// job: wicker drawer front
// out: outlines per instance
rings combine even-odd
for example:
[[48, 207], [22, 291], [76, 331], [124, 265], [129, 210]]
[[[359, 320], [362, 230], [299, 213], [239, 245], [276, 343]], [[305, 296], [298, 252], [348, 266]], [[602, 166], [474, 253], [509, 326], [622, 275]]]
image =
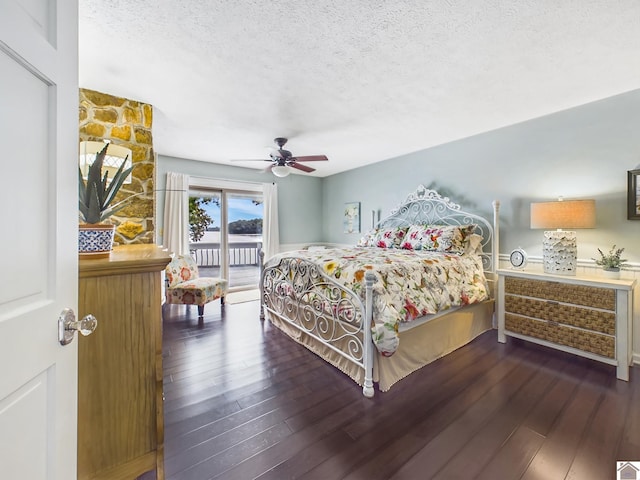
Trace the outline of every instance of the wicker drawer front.
[[615, 337], [605, 335], [556, 324], [552, 324], [545, 321], [541, 321], [510, 314], [505, 314], [505, 328], [510, 331], [516, 333], [579, 349], [588, 352], [610, 358], [615, 358]]
[[539, 319], [553, 321], [611, 335], [615, 335], [615, 313], [561, 304], [530, 298], [505, 295], [505, 311]]
[[580, 285], [575, 285], [539, 280], [532, 280], [514, 277], [505, 277], [505, 293], [539, 298], [573, 304], [614, 311], [616, 302], [614, 289], [596, 287]]

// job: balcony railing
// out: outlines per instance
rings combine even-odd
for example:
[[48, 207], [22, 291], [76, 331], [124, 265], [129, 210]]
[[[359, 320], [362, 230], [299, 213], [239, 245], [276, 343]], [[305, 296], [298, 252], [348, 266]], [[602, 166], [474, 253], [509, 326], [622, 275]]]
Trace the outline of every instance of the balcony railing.
[[[262, 242], [231, 242], [228, 244], [229, 256], [229, 266], [258, 266], [260, 259], [260, 252], [262, 248]], [[209, 243], [199, 242], [190, 244], [190, 250], [196, 261], [198, 267], [220, 267], [221, 253], [220, 243]]]

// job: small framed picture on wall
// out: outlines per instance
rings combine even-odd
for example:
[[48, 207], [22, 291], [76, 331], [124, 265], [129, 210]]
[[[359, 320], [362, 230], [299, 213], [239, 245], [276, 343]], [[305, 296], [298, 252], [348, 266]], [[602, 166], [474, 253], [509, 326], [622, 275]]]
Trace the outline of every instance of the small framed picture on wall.
[[360, 233], [360, 202], [352, 202], [348, 203], [345, 203], [344, 216], [344, 233]]
[[638, 180], [638, 176], [640, 176], [640, 169], [628, 171], [628, 204], [627, 208], [628, 212], [627, 218], [630, 220], [640, 220], [640, 183]]

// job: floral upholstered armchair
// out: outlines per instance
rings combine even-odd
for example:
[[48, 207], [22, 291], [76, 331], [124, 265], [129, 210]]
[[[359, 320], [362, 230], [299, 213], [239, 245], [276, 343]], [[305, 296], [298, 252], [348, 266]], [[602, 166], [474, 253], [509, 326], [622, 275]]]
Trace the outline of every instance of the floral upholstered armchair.
[[167, 303], [174, 304], [197, 305], [199, 318], [203, 316], [205, 304], [220, 298], [222, 307], [224, 305], [224, 296], [226, 295], [228, 286], [227, 281], [221, 278], [213, 277], [200, 277], [196, 263], [190, 255], [176, 255], [165, 269], [167, 285]]

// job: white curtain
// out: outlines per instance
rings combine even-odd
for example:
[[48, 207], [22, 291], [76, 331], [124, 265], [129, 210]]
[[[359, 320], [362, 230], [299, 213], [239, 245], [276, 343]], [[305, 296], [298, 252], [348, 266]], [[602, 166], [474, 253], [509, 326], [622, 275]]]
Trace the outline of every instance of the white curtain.
[[263, 248], [265, 261], [275, 254], [279, 252], [280, 245], [279, 236], [278, 209], [278, 196], [277, 185], [272, 183], [267, 183], [263, 185], [264, 212], [263, 231]]
[[189, 175], [173, 172], [167, 172], [164, 216], [163, 239], [163, 246], [170, 252], [174, 254], [189, 254], [189, 239], [188, 232], [189, 218], [188, 207]]

